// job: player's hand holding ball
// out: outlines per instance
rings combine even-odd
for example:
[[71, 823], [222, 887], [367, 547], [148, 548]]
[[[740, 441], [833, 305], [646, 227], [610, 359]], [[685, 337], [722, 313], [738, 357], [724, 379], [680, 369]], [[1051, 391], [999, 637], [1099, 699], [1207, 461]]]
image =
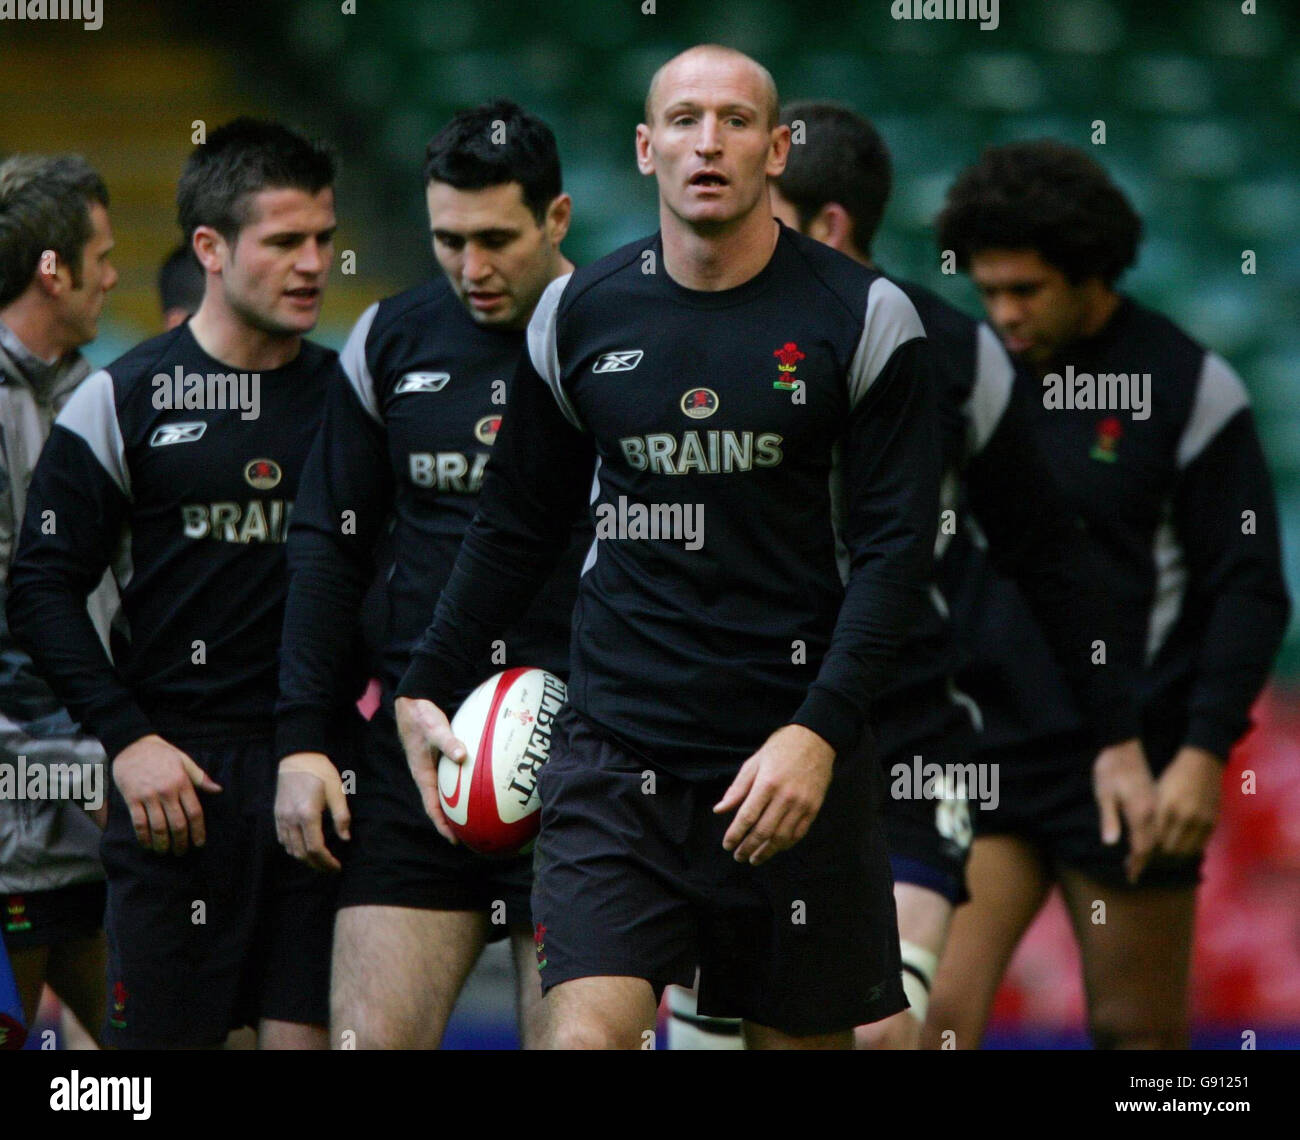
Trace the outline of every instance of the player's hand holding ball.
[[735, 860], [757, 866], [803, 839], [820, 810], [833, 773], [834, 750], [821, 736], [801, 725], [786, 725], [776, 731], [745, 763], [713, 811], [718, 814], [740, 808], [723, 838], [723, 849], [734, 852]]
[[194, 788], [217, 794], [222, 788], [187, 755], [156, 734], [149, 734], [135, 741], [114, 758], [111, 765], [114, 782], [126, 802], [139, 844], [160, 853], [170, 850], [179, 856], [185, 854], [190, 845], [203, 846], [206, 839], [203, 812]]
[[341, 871], [341, 863], [327, 848], [322, 823], [323, 811], [330, 810], [335, 832], [344, 840], [350, 839], [350, 813], [339, 772], [327, 755], [314, 752], [299, 752], [284, 757], [279, 764], [274, 808], [278, 839], [288, 854], [320, 870], [336, 872]]
[[437, 769], [439, 753], [458, 764], [464, 763], [468, 753], [464, 744], [455, 737], [446, 714], [431, 701], [399, 697], [395, 701], [396, 721], [409, 768], [421, 795], [426, 812], [439, 832], [451, 843], [458, 842], [442, 809], [439, 799]]

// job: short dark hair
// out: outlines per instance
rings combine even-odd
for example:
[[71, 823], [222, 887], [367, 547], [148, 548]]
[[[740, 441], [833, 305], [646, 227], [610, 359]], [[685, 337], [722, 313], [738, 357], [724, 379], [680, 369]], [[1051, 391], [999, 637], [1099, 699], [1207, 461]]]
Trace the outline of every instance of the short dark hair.
[[241, 117], [214, 130], [187, 158], [177, 189], [178, 220], [187, 242], [191, 241], [195, 230], [202, 225], [211, 226], [232, 243], [249, 220], [250, 196], [268, 188], [293, 188], [315, 195], [333, 184], [336, 164], [330, 150], [322, 144], [311, 141], [280, 123]]
[[512, 182], [521, 183], [523, 201], [540, 225], [551, 202], [562, 193], [561, 165], [554, 133], [547, 124], [508, 99], [496, 99], [457, 113], [427, 145], [424, 172], [425, 185], [435, 180], [461, 190], [476, 190]]
[[967, 270], [971, 256], [988, 249], [1033, 250], [1075, 284], [1096, 276], [1110, 286], [1136, 259], [1142, 232], [1142, 220], [1102, 166], [1082, 150], [1054, 140], [1046, 139], [988, 147], [977, 163], [962, 172], [948, 192], [945, 206], [935, 222], [940, 249], [954, 250], [959, 268]]
[[804, 141], [791, 145], [785, 170], [775, 181], [780, 193], [794, 205], [802, 227], [806, 227], [827, 203], [837, 203], [845, 209], [854, 223], [854, 242], [861, 253], [868, 256], [892, 189], [892, 165], [888, 149], [873, 124], [846, 106], [830, 102], [800, 101], [785, 106], [779, 120], [786, 126], [802, 121]]
[[70, 269], [74, 287], [79, 287], [84, 248], [94, 233], [89, 210], [95, 201], [107, 208], [110, 198], [104, 181], [82, 156], [69, 154], [52, 156], [20, 153], [0, 163], [0, 308], [8, 305], [28, 289], [45, 250], [52, 250]]
[[201, 305], [205, 289], [206, 275], [190, 244], [182, 244], [174, 249], [165, 260], [160, 268], [157, 282], [162, 311], [165, 313], [173, 309], [181, 309], [193, 314]]

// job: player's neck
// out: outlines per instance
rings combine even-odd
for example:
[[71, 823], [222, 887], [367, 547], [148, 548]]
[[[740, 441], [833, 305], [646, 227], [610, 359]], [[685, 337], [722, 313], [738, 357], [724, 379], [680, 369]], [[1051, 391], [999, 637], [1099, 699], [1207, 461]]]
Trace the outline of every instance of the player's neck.
[[548, 284], [553, 281], [566, 274], [572, 274], [575, 270], [575, 264], [562, 254], [559, 254], [556, 260], [554, 271], [549, 279]]
[[209, 303], [209, 298], [205, 296], [204, 302], [189, 322], [189, 330], [205, 353], [219, 362], [242, 371], [271, 371], [287, 365], [297, 357], [301, 349], [302, 337], [271, 333], [252, 327], [233, 314]]
[[1085, 309], [1079, 332], [1080, 338], [1088, 338], [1097, 334], [1110, 320], [1120, 305], [1122, 299], [1118, 293], [1098, 283], [1094, 291], [1090, 293], [1086, 300]]
[[31, 354], [47, 364], [54, 363], [74, 346], [67, 345], [60, 339], [54, 323], [42, 309], [39, 300], [27, 291], [0, 312], [0, 319]]
[[664, 271], [678, 284], [686, 288], [702, 291], [719, 291], [739, 286], [759, 274], [772, 257], [779, 236], [779, 226], [768, 211], [755, 209], [731, 228], [701, 232], [661, 206], [661, 229], [663, 248]]

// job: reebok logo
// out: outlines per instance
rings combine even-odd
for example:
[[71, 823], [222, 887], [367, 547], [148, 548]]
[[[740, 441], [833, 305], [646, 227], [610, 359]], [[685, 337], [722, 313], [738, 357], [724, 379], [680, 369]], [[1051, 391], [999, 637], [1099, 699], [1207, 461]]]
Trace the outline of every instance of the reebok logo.
[[622, 350], [604, 354], [596, 360], [592, 370], [594, 374], [634, 370], [644, 355], [643, 350]]
[[445, 372], [412, 372], [404, 375], [400, 378], [394, 389], [394, 395], [398, 395], [418, 392], [437, 392], [442, 390], [450, 380], [450, 374]]
[[160, 447], [197, 441], [204, 433], [207, 426], [206, 422], [186, 422], [163, 425], [155, 429], [150, 438], [150, 447]]

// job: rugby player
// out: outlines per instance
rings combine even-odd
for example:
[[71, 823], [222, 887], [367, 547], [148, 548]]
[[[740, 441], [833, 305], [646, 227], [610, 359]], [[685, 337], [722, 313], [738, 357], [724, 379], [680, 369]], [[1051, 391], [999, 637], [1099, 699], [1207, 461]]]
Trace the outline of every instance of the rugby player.
[[[104, 751], [99, 742], [78, 728], [0, 617], [0, 759], [12, 780], [43, 766], [49, 776], [49, 799], [27, 801], [22, 787], [0, 796], [0, 930], [7, 945], [26, 1021], [32, 1023], [45, 982], [93, 1035], [98, 1032], [104, 1013], [104, 871], [97, 852], [106, 808], [102, 799]], [[108, 216], [108, 192], [101, 177], [79, 156], [15, 155], [0, 165], [0, 488], [0, 597], [4, 594], [32, 474], [55, 417], [92, 370], [80, 349], [95, 338], [106, 296], [118, 279], [109, 256], [115, 244]], [[105, 637], [118, 599], [110, 578], [102, 578], [91, 592], [88, 607], [98, 636]], [[89, 801], [98, 789], [98, 802], [84, 804], [57, 797], [76, 789], [56, 784], [58, 770], [75, 772], [80, 793]]]
[[659, 182], [660, 231], [550, 284], [538, 305], [478, 506], [430, 628], [415, 650], [395, 703], [409, 765], [439, 829], [435, 755], [465, 756], [444, 715], [460, 677], [536, 592], [566, 542], [573, 517], [626, 504], [658, 507], [662, 518], [703, 509], [703, 548], [672, 531], [655, 539], [597, 536], [577, 592], [569, 696], [539, 781], [543, 807], [531, 909], [551, 1047], [641, 1048], [651, 1041], [660, 990], [699, 975], [702, 1013], [743, 1016], [750, 1047], [850, 1048], [853, 1028], [903, 1010], [896, 918], [880, 819], [883, 780], [871, 754], [866, 713], [907, 627], [926, 602], [937, 516], [939, 453], [925, 340], [915, 307], [885, 278], [782, 226], [771, 216], [766, 178], [781, 174], [790, 143], [769, 73], [734, 49], [701, 45], [667, 62], [653, 77], [636, 137], [638, 168]]
[[[108, 822], [101, 849], [108, 880], [108, 1004], [105, 1040], [116, 1047], [201, 1047], [218, 1045], [232, 1027], [257, 1023], [262, 1047], [324, 1046], [334, 882], [292, 861], [276, 844], [272, 812], [275, 772], [272, 744], [277, 655], [287, 584], [283, 544], [301, 467], [319, 424], [334, 354], [304, 339], [317, 320], [332, 255], [334, 165], [330, 155], [279, 124], [241, 118], [212, 132], [187, 160], [177, 192], [180, 225], [207, 275], [203, 303], [191, 321], [145, 342], [83, 382], [61, 413], [34, 474], [7, 609], [15, 635], [72, 714], [103, 743], [112, 764]], [[115, 639], [111, 660], [86, 614], [86, 596], [111, 564], [120, 588], [131, 640]]]
[[1141, 711], [1143, 744], [1155, 777], [1155, 851], [1134, 883], [1125, 872], [1123, 852], [1099, 838], [1090, 749], [1076, 702], [1043, 647], [1042, 631], [1017, 588], [996, 574], [957, 580], [956, 591], [982, 582], [960, 610], [976, 655], [965, 681], [987, 716], [978, 756], [1002, 771], [1001, 804], [978, 815], [968, 877], [972, 900], [957, 911], [923, 1034], [931, 1045], [978, 1046], [1005, 965], [1054, 883], [1060, 886], [1081, 951], [1091, 1037], [1097, 1047], [1180, 1048], [1188, 1044], [1188, 976], [1200, 861], [1216, 818], [1225, 761], [1242, 734], [1285, 630], [1290, 605], [1281, 573], [1275, 500], [1244, 387], [1231, 367], [1167, 319], [1118, 291], [1115, 283], [1137, 255], [1142, 222], [1096, 160], [1075, 148], [1047, 140], [991, 148], [953, 184], [938, 222], [938, 241], [968, 271], [1005, 346], [1034, 376], [1030, 428], [1054, 466], [1068, 503], [1084, 520], [1094, 566], [1119, 622], [1106, 654], [1130, 676]]
[[[365, 310], [346, 345], [332, 386], [322, 434], [304, 472], [288, 548], [292, 577], [286, 614], [277, 738], [280, 766], [277, 821], [287, 851], [327, 871], [341, 867], [326, 843], [321, 817], [328, 806], [336, 833], [349, 837], [336, 922], [332, 984], [332, 1040], [361, 1047], [436, 1048], [465, 979], [488, 940], [511, 935], [517, 971], [521, 1037], [526, 1047], [540, 1044], [541, 993], [532, 956], [531, 854], [506, 860], [479, 856], [444, 839], [427, 818], [405, 762], [392, 711], [393, 694], [449, 574], [475, 509], [530, 315], [549, 282], [574, 269], [559, 249], [571, 219], [554, 136], [548, 125], [511, 102], [494, 101], [456, 115], [428, 145], [424, 173], [437, 276]], [[391, 520], [393, 556], [388, 586], [389, 612], [380, 655], [383, 692], [349, 807], [330, 726], [348, 697], [349, 636], [333, 615], [356, 612]], [[453, 707], [479, 682], [508, 665], [538, 666], [567, 677], [569, 628], [579, 573], [592, 533], [581, 525], [550, 584], [523, 620], [455, 679]]]
[[[1099, 752], [1095, 764], [1103, 795], [1129, 821], [1138, 866], [1151, 844], [1152, 784], [1140, 743], [1135, 704], [1109, 666], [1094, 664], [1093, 641], [1108, 636], [1108, 601], [1096, 588], [1075, 521], [1033, 439], [1011, 362], [994, 333], [920, 286], [891, 277], [915, 304], [935, 351], [945, 471], [943, 506], [948, 513], [936, 543], [936, 561], [940, 563], [967, 505], [958, 494], [959, 478], [994, 561], [1022, 589], [1083, 709]], [[970, 761], [979, 709], [952, 683], [956, 665], [945, 597], [936, 584], [923, 620], [912, 628], [894, 676], [878, 698], [878, 751], [892, 788], [884, 815], [899, 914], [904, 983], [911, 1009], [885, 1023], [859, 1031], [859, 1043], [885, 1047], [916, 1048], [935, 971], [954, 906], [965, 900], [965, 864], [971, 838], [970, 813], [993, 809], [1001, 792], [986, 768], [979, 777]], [[890, 192], [893, 173], [887, 147], [871, 123], [844, 106], [802, 101], [784, 107], [781, 119], [805, 140], [792, 148], [785, 172], [771, 184], [773, 211], [781, 220], [875, 269], [871, 247]], [[942, 771], [917, 799], [910, 774], [917, 763]]]

